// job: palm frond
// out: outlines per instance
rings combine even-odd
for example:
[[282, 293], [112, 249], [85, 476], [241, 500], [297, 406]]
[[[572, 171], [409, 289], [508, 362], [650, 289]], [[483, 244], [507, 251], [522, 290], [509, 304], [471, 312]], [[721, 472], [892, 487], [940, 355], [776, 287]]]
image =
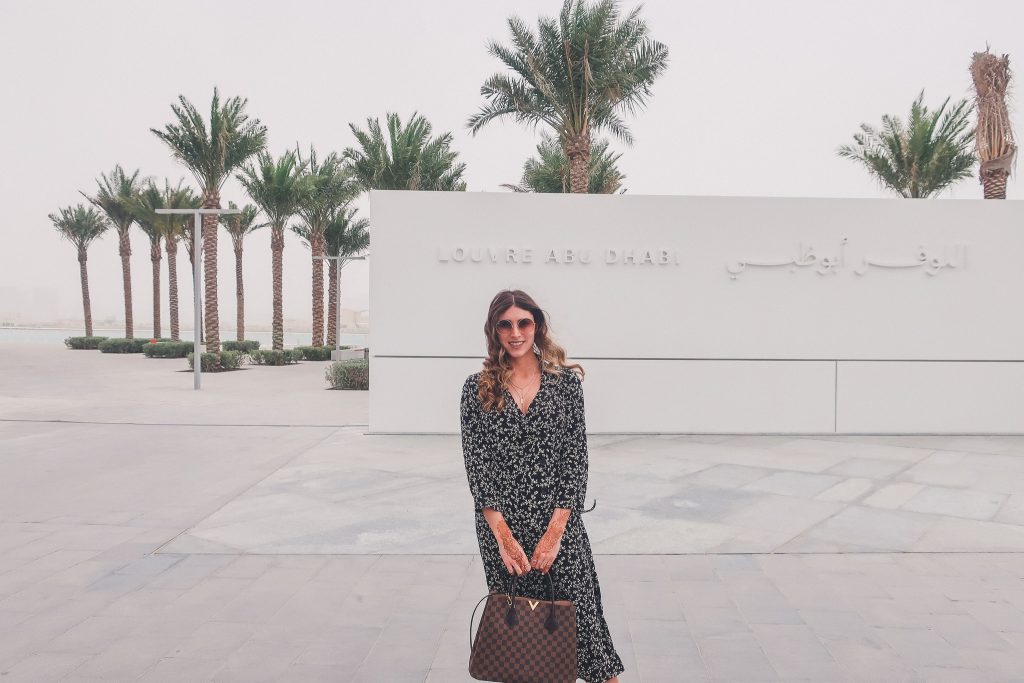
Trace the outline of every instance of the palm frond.
[[359, 147], [347, 147], [341, 155], [351, 179], [355, 181], [360, 189], [446, 190], [463, 191], [466, 186], [462, 178], [466, 164], [458, 162], [458, 153], [451, 149], [454, 138], [450, 132], [432, 137], [432, 126], [426, 118], [414, 112], [404, 124], [397, 113], [388, 112], [386, 116], [387, 136], [382, 130], [378, 119], [368, 118], [366, 131], [349, 123]]
[[250, 119], [245, 112], [247, 100], [234, 96], [221, 103], [219, 91], [215, 88], [210, 108], [208, 124], [190, 100], [179, 94], [179, 104], [170, 105], [176, 121], [165, 125], [164, 129], [150, 128], [152, 132], [169, 147], [174, 157], [191, 171], [206, 195], [218, 193], [227, 177], [255, 154], [264, 149], [267, 135], [266, 128], [258, 119]]
[[49, 214], [48, 217], [62, 238], [72, 243], [81, 255], [86, 251], [91, 243], [102, 236], [111, 226], [106, 217], [94, 208], [80, 204], [59, 209], [57, 213]]
[[912, 103], [906, 122], [895, 116], [883, 115], [880, 129], [861, 123], [860, 132], [853, 136], [854, 144], [838, 147], [837, 154], [863, 165], [882, 186], [905, 198], [934, 197], [959, 180], [970, 175], [975, 159], [972, 149], [974, 142], [974, 130], [970, 124], [971, 105], [964, 99], [949, 107], [950, 97], [946, 99], [937, 110], [933, 111], [923, 104], [923, 89]]
[[507, 46], [491, 40], [487, 51], [507, 68], [487, 78], [480, 89], [485, 103], [467, 119], [466, 125], [474, 135], [491, 121], [507, 117], [527, 126], [544, 125], [561, 138], [573, 141], [574, 149], [583, 149], [596, 132], [607, 131], [624, 143], [631, 145], [633, 138], [622, 117], [624, 113], [634, 114], [646, 105], [652, 95], [653, 84], [668, 68], [668, 48], [649, 37], [649, 30], [637, 7], [623, 15], [616, 0], [564, 0], [558, 17], [539, 17], [535, 32], [516, 16], [507, 20], [511, 40]]
[[137, 218], [132, 209], [133, 201], [143, 186], [150, 182], [149, 177], [141, 177], [138, 169], [129, 175], [118, 163], [110, 174], [103, 173], [97, 181], [98, 188], [96, 194], [91, 196], [83, 192], [81, 194], [104, 213], [115, 229], [121, 234], [126, 234], [132, 225], [136, 223]]
[[260, 151], [255, 161], [244, 166], [241, 173], [236, 176], [254, 203], [267, 217], [271, 227], [276, 230], [283, 230], [287, 222], [296, 214], [301, 203], [309, 191], [309, 182], [303, 175], [308, 162], [300, 162], [295, 152], [287, 151], [275, 160], [269, 152]]

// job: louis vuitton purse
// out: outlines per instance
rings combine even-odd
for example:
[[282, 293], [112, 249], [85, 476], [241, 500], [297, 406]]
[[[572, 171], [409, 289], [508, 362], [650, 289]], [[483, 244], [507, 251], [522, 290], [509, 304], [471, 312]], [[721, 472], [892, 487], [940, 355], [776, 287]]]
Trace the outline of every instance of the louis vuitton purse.
[[[509, 593], [491, 592], [479, 601], [471, 614], [469, 672], [473, 679], [506, 683], [575, 683], [577, 679], [577, 632], [576, 605], [570, 600], [554, 600], [554, 584], [550, 569], [547, 574], [550, 600], [535, 599], [516, 595], [517, 576], [511, 575], [511, 589]], [[483, 600], [487, 600], [474, 641], [471, 626], [477, 610]]]

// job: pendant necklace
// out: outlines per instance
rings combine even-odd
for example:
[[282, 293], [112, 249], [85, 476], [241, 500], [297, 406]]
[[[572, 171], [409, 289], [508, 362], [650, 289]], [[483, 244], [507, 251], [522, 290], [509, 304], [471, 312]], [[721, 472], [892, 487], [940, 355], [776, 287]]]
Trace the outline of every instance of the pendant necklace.
[[[519, 407], [521, 413], [526, 402], [525, 396], [526, 397], [525, 387], [521, 388], [509, 379], [509, 384], [515, 389], [518, 394], [517, 403]], [[534, 378], [531, 378], [528, 382], [532, 382]]]

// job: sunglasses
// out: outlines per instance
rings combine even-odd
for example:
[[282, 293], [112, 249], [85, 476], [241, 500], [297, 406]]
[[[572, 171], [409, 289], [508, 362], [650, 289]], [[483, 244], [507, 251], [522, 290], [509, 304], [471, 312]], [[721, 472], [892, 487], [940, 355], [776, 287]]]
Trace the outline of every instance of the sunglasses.
[[[510, 333], [513, 328], [513, 321], [506, 319], [501, 319], [496, 324], [497, 330], [501, 333]], [[517, 325], [518, 329], [523, 332], [530, 330], [535, 324], [534, 320], [530, 318], [525, 318], [518, 320]]]

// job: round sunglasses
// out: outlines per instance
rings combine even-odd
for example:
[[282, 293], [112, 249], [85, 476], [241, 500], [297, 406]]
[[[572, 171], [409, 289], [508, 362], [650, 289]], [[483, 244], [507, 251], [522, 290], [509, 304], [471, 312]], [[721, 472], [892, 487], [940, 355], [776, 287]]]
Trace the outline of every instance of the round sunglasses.
[[[501, 319], [495, 324], [500, 333], [510, 333], [513, 328], [513, 321], [506, 319]], [[529, 330], [536, 324], [532, 318], [523, 318], [518, 320], [516, 325], [521, 332], [524, 332]]]

